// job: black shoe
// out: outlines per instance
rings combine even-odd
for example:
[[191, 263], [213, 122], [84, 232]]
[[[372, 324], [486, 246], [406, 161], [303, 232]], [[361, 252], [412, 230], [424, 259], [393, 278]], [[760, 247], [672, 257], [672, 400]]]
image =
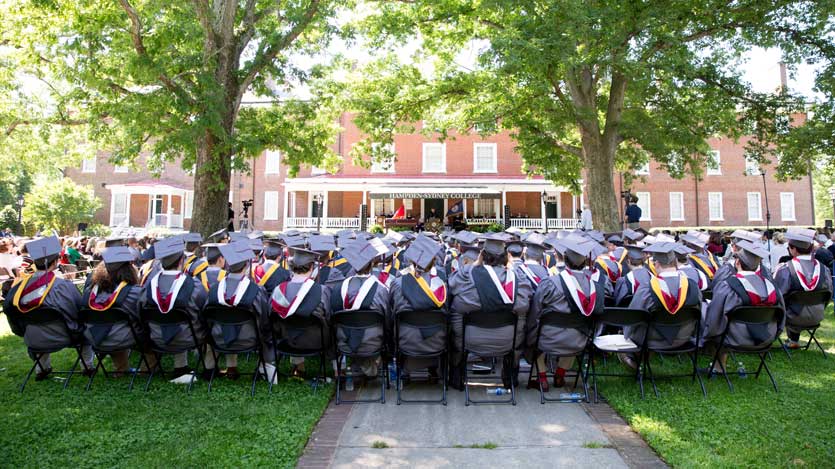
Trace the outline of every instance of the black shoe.
[[241, 375], [237, 367], [228, 367], [226, 371], [225, 376], [227, 379], [235, 381], [239, 379]]
[[47, 379], [52, 372], [52, 368], [48, 368], [46, 369], [41, 371], [37, 373], [35, 377], [35, 381], [42, 381]]

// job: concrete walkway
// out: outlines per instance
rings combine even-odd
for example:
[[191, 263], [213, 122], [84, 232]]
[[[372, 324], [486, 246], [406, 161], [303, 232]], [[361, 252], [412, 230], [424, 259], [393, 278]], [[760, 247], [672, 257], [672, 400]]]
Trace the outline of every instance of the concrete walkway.
[[[393, 387], [388, 393], [386, 404], [363, 404], [331, 406], [310, 441], [298, 467], [428, 467], [484, 468], [497, 467], [593, 467], [598, 468], [665, 467], [662, 461], [615, 415], [605, 414], [610, 408], [605, 404], [595, 404], [604, 414], [596, 415], [583, 404], [570, 403], [540, 404], [538, 391], [521, 390], [517, 395], [517, 406], [497, 405], [464, 406], [464, 393], [453, 390], [449, 393], [447, 406], [424, 404], [396, 404]], [[409, 397], [421, 399], [434, 398], [440, 390], [437, 386], [411, 385]], [[486, 398], [485, 387], [474, 387], [473, 398]], [[364, 389], [361, 396], [372, 397], [373, 389]]]

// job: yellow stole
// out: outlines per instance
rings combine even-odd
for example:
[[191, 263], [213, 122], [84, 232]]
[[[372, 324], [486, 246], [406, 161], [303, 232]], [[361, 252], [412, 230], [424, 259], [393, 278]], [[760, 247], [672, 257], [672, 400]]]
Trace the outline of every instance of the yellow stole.
[[[211, 289], [210, 288], [208, 284], [208, 277], [206, 272], [205, 271], [200, 274], [200, 279], [201, 283], [207, 292]], [[222, 280], [226, 275], [226, 271], [224, 270], [220, 270], [218, 276], [218, 281]]]
[[258, 281], [258, 285], [260, 286], [264, 286], [274, 272], [280, 267], [278, 263], [274, 263], [264, 274], [260, 280]]
[[712, 269], [701, 259], [695, 255], [691, 254], [689, 257], [700, 266], [703, 271], [708, 277], [711, 281], [715, 274], [715, 270], [718, 268], [711, 258], [711, 263], [713, 267]]
[[679, 311], [684, 304], [688, 293], [689, 282], [686, 276], [680, 274], [679, 277], [680, 281], [679, 296], [677, 304], [674, 310], [670, 309], [665, 298], [666, 293], [663, 290], [660, 284], [661, 281], [659, 277], [655, 276], [651, 277], [650, 282], [651, 287], [654, 293], [660, 301], [660, 302], [667, 312], [673, 315], [678, 311]]
[[121, 291], [128, 284], [124, 281], [119, 284], [106, 303], [102, 304], [95, 303], [93, 300], [93, 296], [92, 292], [88, 299], [88, 307], [93, 310], [99, 311], [103, 311], [107, 310], [112, 307], [119, 295]]
[[432, 300], [436, 307], [440, 307], [444, 304], [446, 296], [446, 285], [441, 285], [444, 290], [444, 299], [439, 300], [431, 289], [426, 281], [423, 277], [419, 275], [415, 275], [415, 272], [410, 272], [409, 275], [413, 276], [420, 287], [428, 297]]
[[[32, 275], [26, 275], [21, 281], [17, 289], [13, 298], [13, 306], [21, 313], [27, 313], [41, 306], [54, 283], [57, 277], [53, 272], [53, 275], [46, 287], [46, 289], [35, 305], [27, 308], [21, 308], [19, 303], [23, 292]], [[45, 274], [49, 276], [49, 273]]]

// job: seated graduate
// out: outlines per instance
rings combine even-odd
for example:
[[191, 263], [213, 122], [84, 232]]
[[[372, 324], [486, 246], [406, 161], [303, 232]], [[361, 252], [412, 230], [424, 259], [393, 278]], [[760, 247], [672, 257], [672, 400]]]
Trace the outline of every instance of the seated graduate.
[[608, 238], [612, 241], [604, 241], [599, 243], [606, 250], [597, 256], [594, 262], [594, 268], [596, 269], [608, 278], [609, 282], [613, 285], [626, 273], [623, 264], [623, 260], [626, 255], [625, 249], [621, 246], [616, 246], [614, 243], [622, 244], [622, 240], [618, 235], [613, 235]]
[[154, 245], [152, 244], [141, 253], [140, 260], [143, 263], [139, 269], [139, 285], [143, 286], [147, 283], [148, 279], [154, 276], [162, 270], [159, 262], [156, 258]]
[[[290, 279], [279, 284], [273, 291], [270, 302], [272, 313], [278, 315], [279, 320], [274, 322], [276, 329], [273, 334], [282, 340], [286, 340], [289, 346], [299, 349], [316, 349], [323, 346], [330, 349], [330, 339], [331, 335], [327, 320], [330, 315], [330, 300], [331, 290], [320, 283], [317, 279], [319, 268], [318, 260], [321, 256], [318, 252], [294, 246], [289, 248], [290, 254], [288, 262], [292, 275]], [[321, 343], [319, 328], [291, 329], [282, 320], [294, 315], [307, 316], [316, 316], [323, 323], [325, 344]], [[291, 376], [302, 376], [304, 372], [304, 357], [291, 357], [290, 361], [292, 365]]]
[[[738, 243], [742, 241], [748, 241], [754, 244], [759, 243], [759, 237], [754, 233], [743, 230], [736, 230], [731, 235], [731, 243], [725, 258], [727, 261], [720, 266], [716, 272], [715, 276], [711, 279], [711, 283], [719, 283], [732, 276], [736, 273], [733, 257], [739, 250]], [[772, 273], [761, 263], [757, 271], [761, 273], [769, 280], [773, 280]]]
[[[206, 293], [199, 281], [183, 272], [184, 254], [184, 242], [182, 237], [176, 236], [158, 240], [154, 245], [155, 258], [159, 262], [160, 270], [149, 278], [143, 288], [143, 293], [139, 300], [139, 312], [154, 310], [166, 315], [176, 307], [185, 312], [190, 318], [196, 337], [192, 338], [190, 329], [182, 328], [172, 337], [168, 337], [169, 332], [158, 324], [148, 323], [150, 340], [157, 344], [167, 344], [173, 349], [189, 346], [195, 341], [202, 348], [205, 342], [206, 332], [200, 320], [200, 312], [206, 300]], [[174, 353], [174, 362], [173, 381], [180, 383], [189, 383], [192, 370], [188, 365], [188, 352]]]
[[525, 276], [529, 280], [534, 291], [541, 282], [546, 278], [550, 276], [548, 270], [545, 266], [544, 251], [545, 237], [538, 233], [532, 233], [525, 238], [524, 261], [518, 264], [517, 267]]
[[802, 229], [790, 229], [785, 235], [789, 245], [788, 250], [792, 257], [791, 261], [781, 264], [775, 274], [774, 283], [785, 299], [786, 313], [787, 346], [792, 349], [799, 348], [799, 337], [804, 327], [814, 326], [820, 323], [824, 317], [826, 303], [806, 305], [793, 303], [789, 295], [794, 292], [813, 291], [828, 292], [830, 298], [833, 290], [832, 275], [828, 268], [813, 257], [814, 230]]
[[222, 279], [229, 273], [224, 269], [225, 263], [219, 248], [224, 244], [214, 243], [209, 243], [202, 246], [206, 256], [207, 267], [197, 276], [206, 293]]
[[[573, 351], [583, 346], [587, 339], [587, 334], [575, 329], [567, 329], [548, 326], [543, 328], [538, 342], [539, 320], [546, 314], [570, 314], [586, 316], [603, 314], [605, 291], [603, 284], [594, 280], [592, 271], [588, 268], [595, 242], [579, 236], [573, 235], [559, 241], [558, 248], [562, 250], [566, 267], [556, 275], [548, 277], [540, 283], [532, 300], [526, 327], [526, 359], [531, 363], [536, 362], [538, 370], [537, 381], [528, 382], [528, 388], [538, 388], [541, 383], [544, 392], [549, 389], [546, 373], [544, 354], [537, 353], [542, 343], [550, 350]], [[564, 387], [566, 370], [571, 368], [575, 360], [573, 356], [559, 358], [553, 381], [554, 387]]]
[[[688, 262], [692, 265], [692, 267], [700, 272], [706, 277], [708, 284], [705, 288], [701, 283], [699, 286], [701, 291], [712, 290], [712, 283], [720, 267], [719, 263], [713, 254], [706, 248], [709, 237], [708, 233], [693, 231], [679, 237], [682, 243], [693, 251], [687, 255]], [[693, 274], [687, 274], [692, 278], [694, 278]]]
[[198, 277], [208, 266], [208, 262], [202, 255], [200, 248], [203, 240], [201, 235], [198, 233], [187, 233], [183, 235], [185, 243], [185, 254], [184, 271], [192, 277]]
[[633, 245], [626, 245], [625, 248], [627, 252], [626, 262], [629, 268], [629, 272], [623, 276], [619, 278], [615, 286], [614, 301], [614, 305], [623, 307], [628, 306], [624, 301], [630, 301], [634, 294], [640, 286], [649, 284], [652, 274], [645, 264], [646, 256], [643, 251], [643, 246]]
[[[130, 319], [130, 325], [122, 323], [105, 330], [97, 330], [96, 325], [86, 324], [84, 334], [88, 343], [94, 344], [101, 340], [98, 345], [116, 348], [120, 343], [135, 344], [130, 327], [133, 327], [139, 337], [143, 337], [145, 332], [139, 313], [138, 302], [143, 290], [138, 284], [138, 275], [133, 263], [135, 259], [135, 253], [128, 247], [112, 247], [102, 250], [103, 260], [92, 272], [90, 281], [82, 294], [82, 306], [90, 309], [92, 313], [105, 311], [115, 307], [127, 313]], [[113, 373], [118, 375], [127, 372], [130, 367], [128, 362], [130, 349], [126, 347], [123, 351], [111, 353], [114, 368]]]
[[256, 271], [254, 279], [260, 286], [264, 287], [268, 295], [271, 295], [276, 286], [290, 279], [291, 276], [290, 271], [282, 267], [280, 260], [283, 249], [283, 244], [280, 240], [274, 239], [267, 239], [265, 243], [263, 251], [263, 262]]
[[[511, 379], [516, 379], [518, 372], [518, 363], [524, 344], [526, 319], [530, 305], [533, 289], [527, 278], [522, 275], [509, 263], [506, 252], [506, 237], [501, 234], [487, 235], [479, 261], [456, 272], [450, 280], [450, 295], [452, 299], [450, 314], [451, 327], [453, 336], [451, 364], [453, 381], [452, 387], [460, 386], [461, 367], [466, 366], [467, 357], [463, 355], [463, 320], [465, 314], [477, 314], [482, 311], [492, 311], [505, 310], [517, 315], [516, 350], [505, 358], [502, 369], [502, 377], [504, 385], [509, 388]], [[490, 351], [500, 352], [508, 347], [511, 343], [496, 343], [495, 338], [507, 335], [508, 331], [504, 329], [488, 330], [473, 327], [472, 333], [468, 328], [467, 342], [474, 348]]]
[[[334, 237], [330, 235], [314, 235], [309, 237], [310, 249], [320, 255], [320, 259], [321, 265], [318, 276], [318, 281], [323, 285], [333, 288], [347, 278], [355, 273], [346, 259], [339, 254]], [[357, 233], [358, 239], [362, 237], [365, 239], [363, 234]]]
[[[745, 306], [775, 306], [785, 312], [782, 294], [771, 281], [758, 271], [759, 264], [769, 255], [762, 246], [743, 240], [738, 243], [734, 259], [736, 274], [713, 286], [713, 297], [708, 306], [703, 326], [703, 336], [706, 342], [717, 345], [727, 325], [727, 314], [738, 307]], [[786, 320], [783, 314], [783, 320], [764, 327], [760, 325], [745, 325], [737, 324], [728, 331], [727, 343], [737, 346], [758, 346], [777, 335], [783, 328]], [[723, 373], [726, 369], [727, 353], [723, 352], [719, 357], [720, 364], [714, 363], [712, 373]]]
[[[628, 308], [649, 311], [664, 311], [669, 314], [675, 314], [684, 307], [701, 307], [702, 297], [697, 284], [684, 273], [677, 270], [676, 242], [657, 242], [643, 249], [649, 254], [656, 274], [647, 285], [639, 286]], [[677, 347], [689, 341], [695, 329], [695, 327], [681, 327], [672, 332], [672, 337], [655, 330], [650, 330], [647, 345], [651, 347]], [[638, 344], [642, 344], [647, 333], [646, 326], [624, 327], [624, 337]], [[632, 369], [638, 365], [630, 354], [618, 354], [622, 361]]]
[[[390, 317], [390, 306], [389, 289], [371, 272], [376, 260], [389, 249], [377, 238], [365, 239], [361, 237], [342, 248], [341, 254], [356, 273], [346, 278], [339, 284], [332, 288], [330, 299], [331, 303], [330, 311], [333, 315], [343, 311], [372, 310], [388, 321]], [[366, 329], [357, 346], [359, 351], [366, 347], [370, 349], [378, 349], [385, 336], [383, 329]], [[360, 368], [365, 377], [373, 378], [378, 376], [379, 358], [362, 358], [351, 363], [353, 368]], [[342, 331], [336, 331], [336, 346], [341, 350], [352, 351], [351, 347], [355, 338], [344, 336]]]
[[702, 270], [695, 267], [690, 261], [690, 257], [695, 251], [691, 248], [682, 244], [678, 244], [674, 249], [677, 259], [677, 266], [679, 271], [683, 272], [691, 279], [695, 281], [700, 290], [704, 292], [713, 287], [710, 281]]
[[[220, 278], [209, 290], [204, 308], [221, 306], [252, 312], [256, 320], [257, 332], [250, 323], [234, 329], [211, 327], [210, 332], [215, 343], [224, 347], [244, 347], [255, 344], [259, 333], [265, 350], [271, 338], [268, 297], [265, 290], [249, 278], [249, 266], [252, 259], [252, 252], [248, 242], [239, 241], [218, 246], [227, 274]], [[225, 354], [226, 370], [221, 375], [236, 381], [240, 376], [237, 366], [237, 354]], [[208, 379], [216, 365], [215, 352], [207, 347], [207, 363], [203, 379]], [[265, 352], [264, 361], [272, 359], [274, 354]]]
[[[81, 305], [81, 297], [78, 290], [71, 281], [61, 278], [56, 273], [61, 248], [61, 244], [57, 237], [51, 236], [30, 241], [24, 245], [32, 260], [32, 264], [37, 270], [30, 274], [26, 273], [19, 276], [6, 297], [3, 306], [13, 333], [22, 337], [27, 347], [36, 348], [47, 348], [64, 344], [69, 346], [83, 330], [78, 321], [78, 312]], [[25, 326], [20, 322], [19, 316], [23, 314], [36, 315], [39, 308], [46, 308], [58, 311], [65, 320], [66, 328], [53, 323]], [[52, 371], [50, 354], [43, 354], [36, 366], [36, 381], [41, 381], [47, 378]], [[84, 345], [82, 349], [82, 356], [85, 366], [84, 375], [92, 374], [93, 356], [91, 347]], [[34, 360], [34, 355], [30, 353], [30, 357]]]

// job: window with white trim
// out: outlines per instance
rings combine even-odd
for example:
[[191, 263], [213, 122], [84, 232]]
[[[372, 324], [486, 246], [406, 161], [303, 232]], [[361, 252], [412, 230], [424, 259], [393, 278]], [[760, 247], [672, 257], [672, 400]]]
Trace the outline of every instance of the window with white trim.
[[264, 220], [278, 220], [279, 193], [276, 191], [264, 191]]
[[494, 199], [474, 199], [474, 208], [472, 216], [476, 218], [488, 218], [495, 217], [495, 206]]
[[796, 221], [795, 204], [795, 194], [792, 192], [780, 192], [781, 210], [781, 219], [784, 221]]
[[709, 220], [714, 221], [720, 221], [724, 220], [723, 215], [723, 192], [708, 192], [709, 212]]
[[82, 165], [81, 169], [83, 173], [96, 173], [96, 156], [89, 158], [84, 158], [82, 161]]
[[684, 221], [684, 199], [683, 192], [669, 192], [670, 210], [670, 221]]
[[720, 151], [716, 150], [711, 150], [708, 154], [707, 160], [707, 164], [706, 175], [722, 175], [721, 166], [721, 156]]
[[280, 167], [281, 155], [279, 150], [267, 149], [265, 155], [265, 167], [264, 174], [280, 174]]
[[762, 221], [762, 206], [761, 193], [757, 192], [747, 192], [747, 203], [748, 221]]
[[651, 221], [651, 196], [650, 192], [636, 192], [635, 194], [638, 199], [636, 204], [641, 210], [641, 216], [640, 221]]
[[193, 191], [186, 191], [184, 201], [184, 219], [192, 219], [193, 209], [194, 195]]
[[114, 168], [114, 173], [128, 173], [128, 169], [129, 170], [127, 165], [115, 165]]
[[422, 166], [422, 173], [446, 173], [446, 151], [444, 143], [425, 142], [423, 143]]
[[287, 203], [287, 209], [288, 217], [296, 218], [296, 206], [297, 196], [296, 192], [288, 192], [288, 200], [284, 202]]
[[371, 166], [371, 173], [395, 173], [395, 162], [396, 156], [394, 144], [387, 144], [381, 147], [380, 143], [372, 143], [372, 147], [375, 151], [379, 149], [385, 149], [391, 156], [387, 158], [376, 158], [372, 157]]
[[474, 143], [474, 173], [497, 173], [497, 143]]
[[112, 202], [111, 226], [123, 226], [128, 224], [128, 211], [127, 204], [129, 195], [125, 193], [117, 193], [113, 193]]
[[649, 175], [650, 173], [650, 168], [649, 161], [647, 161], [641, 166], [635, 169], [635, 175]]
[[745, 174], [752, 176], [759, 176], [761, 173], [760, 169], [759, 162], [751, 158], [745, 157]]
[[392, 215], [394, 212], [394, 199], [376, 199], [375, 202], [375, 216], [383, 216]]

